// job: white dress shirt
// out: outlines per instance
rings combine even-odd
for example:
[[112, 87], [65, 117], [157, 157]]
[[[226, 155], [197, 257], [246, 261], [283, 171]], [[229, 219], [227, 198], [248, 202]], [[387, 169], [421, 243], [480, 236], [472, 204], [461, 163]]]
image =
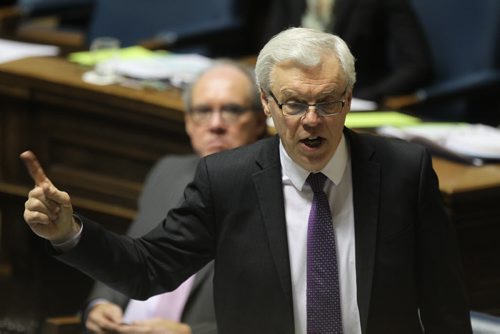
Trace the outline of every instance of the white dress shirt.
[[[328, 177], [325, 187], [325, 191], [329, 199], [336, 239], [341, 298], [341, 309], [344, 334], [361, 334], [361, 328], [357, 300], [355, 248], [354, 215], [352, 197], [353, 190], [352, 186], [350, 154], [344, 135], [334, 155], [321, 172]], [[310, 172], [297, 165], [288, 155], [280, 141], [280, 156], [282, 168], [282, 178], [284, 195], [288, 242], [290, 259], [295, 329], [295, 334], [306, 334], [307, 315], [306, 308], [306, 283], [307, 233], [308, 221], [313, 195], [312, 191], [306, 180]]]

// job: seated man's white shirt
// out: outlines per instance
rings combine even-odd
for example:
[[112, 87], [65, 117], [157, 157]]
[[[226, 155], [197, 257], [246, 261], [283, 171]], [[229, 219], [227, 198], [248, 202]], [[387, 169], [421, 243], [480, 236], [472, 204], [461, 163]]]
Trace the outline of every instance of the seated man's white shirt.
[[131, 299], [125, 311], [123, 321], [127, 323], [155, 318], [161, 318], [180, 322], [182, 314], [193, 285], [194, 275], [193, 275], [180, 285], [176, 290], [158, 295], [153, 296], [144, 301]]

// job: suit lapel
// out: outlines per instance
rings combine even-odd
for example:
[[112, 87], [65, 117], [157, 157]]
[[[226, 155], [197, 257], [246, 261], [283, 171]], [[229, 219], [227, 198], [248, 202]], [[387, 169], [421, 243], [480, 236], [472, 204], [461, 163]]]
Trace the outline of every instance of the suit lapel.
[[366, 329], [369, 310], [375, 259], [376, 241], [378, 222], [379, 199], [380, 189], [380, 164], [372, 159], [374, 152], [373, 148], [358, 135], [347, 129], [345, 132], [349, 140], [351, 150], [353, 194], [354, 218], [355, 222], [356, 256], [356, 268], [358, 303], [362, 332], [365, 333]]
[[291, 279], [287, 236], [282, 185], [281, 166], [279, 159], [278, 138], [276, 137], [270, 145], [265, 146], [257, 160], [257, 164], [262, 168], [257, 172], [253, 174], [253, 178], [258, 198], [258, 203], [260, 208], [272, 255], [272, 258], [278, 274], [283, 291], [287, 299], [293, 316], [293, 299], [291, 287]]

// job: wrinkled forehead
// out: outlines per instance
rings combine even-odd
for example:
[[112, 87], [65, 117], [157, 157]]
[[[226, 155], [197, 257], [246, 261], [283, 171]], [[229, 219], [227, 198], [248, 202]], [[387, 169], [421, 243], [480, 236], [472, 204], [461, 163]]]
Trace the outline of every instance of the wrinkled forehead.
[[214, 86], [221, 83], [227, 86], [241, 86], [248, 87], [252, 85], [251, 81], [246, 74], [239, 69], [233, 66], [227, 65], [220, 65], [209, 70], [199, 77], [197, 81], [194, 85], [194, 89], [201, 87], [201, 89], [205, 89], [207, 87]]
[[336, 90], [343, 90], [346, 85], [346, 80], [344, 71], [338, 59], [335, 55], [325, 53], [315, 65], [305, 65], [293, 59], [282, 61], [275, 64], [270, 74], [270, 81], [271, 87], [279, 89], [283, 86], [293, 86], [322, 85], [329, 86]]
[[211, 101], [221, 101], [226, 100], [227, 102], [236, 101], [246, 101], [250, 100], [252, 89], [252, 84], [245, 74], [233, 68], [227, 68], [216, 71], [213, 71], [201, 77], [193, 87], [191, 99], [191, 103], [194, 103], [202, 101], [207, 103]]

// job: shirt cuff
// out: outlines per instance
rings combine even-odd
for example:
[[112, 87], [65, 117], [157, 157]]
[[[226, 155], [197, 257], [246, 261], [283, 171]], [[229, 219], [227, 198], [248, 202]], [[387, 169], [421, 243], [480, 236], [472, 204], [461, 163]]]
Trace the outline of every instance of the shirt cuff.
[[86, 306], [83, 311], [83, 323], [85, 324], [87, 320], [88, 316], [88, 315], [93, 308], [98, 305], [101, 304], [112, 303], [106, 299], [102, 298], [97, 298], [92, 300], [86, 305]]
[[67, 252], [74, 248], [78, 243], [80, 240], [83, 229], [83, 224], [78, 216], [74, 215], [73, 217], [77, 222], [79, 224], [80, 228], [77, 234], [75, 235], [70, 239], [64, 242], [60, 243], [55, 243], [51, 242], [51, 243], [55, 250], [62, 253]]

